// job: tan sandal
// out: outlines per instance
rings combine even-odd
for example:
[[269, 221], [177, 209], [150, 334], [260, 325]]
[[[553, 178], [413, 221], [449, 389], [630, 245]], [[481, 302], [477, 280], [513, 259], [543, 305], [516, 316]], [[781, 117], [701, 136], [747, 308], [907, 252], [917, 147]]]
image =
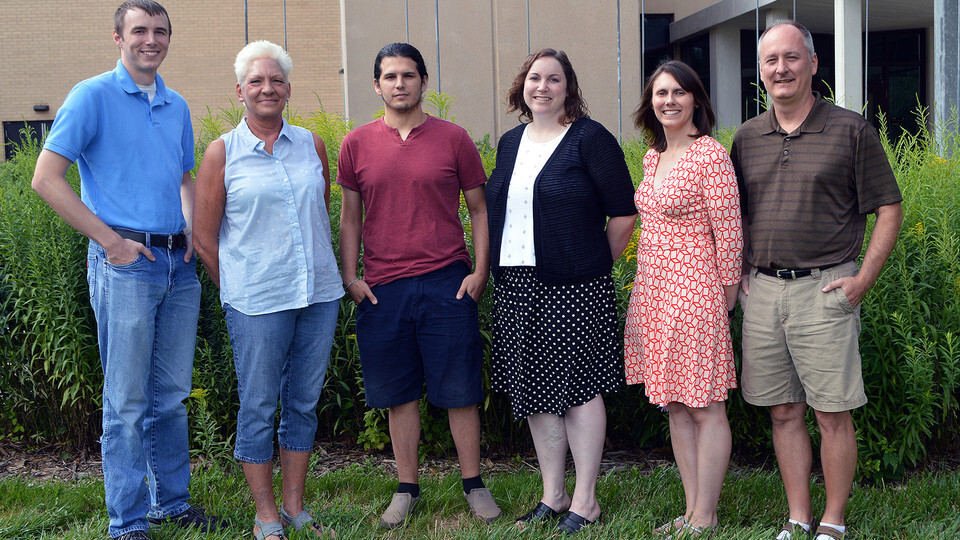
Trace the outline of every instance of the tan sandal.
[[835, 528], [823, 525], [817, 527], [814, 537], [815, 538], [820, 535], [825, 535], [833, 539], [838, 540], [843, 540], [845, 537], [845, 533], [841, 532]]
[[805, 529], [799, 524], [786, 520], [776, 538], [786, 540], [798, 540], [801, 538], [806, 538], [809, 534], [809, 530]]

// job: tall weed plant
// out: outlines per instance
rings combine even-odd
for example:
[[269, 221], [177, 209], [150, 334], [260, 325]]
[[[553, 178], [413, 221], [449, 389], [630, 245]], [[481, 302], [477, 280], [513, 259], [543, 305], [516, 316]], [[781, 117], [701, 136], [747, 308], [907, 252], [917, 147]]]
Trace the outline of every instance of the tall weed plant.
[[[960, 393], [960, 218], [960, 154], [944, 157], [940, 148], [958, 148], [959, 138], [955, 115], [949, 124], [937, 127], [938, 141], [929, 130], [914, 134], [905, 133], [886, 148], [903, 196], [904, 221], [898, 241], [873, 290], [865, 298], [862, 305], [861, 351], [868, 404], [854, 412], [860, 443], [860, 474], [875, 478], [898, 476], [908, 467], [918, 466], [927, 456], [928, 449], [955, 451], [960, 440], [957, 435], [957, 400]], [[918, 125], [927, 125], [927, 110], [918, 108]]]
[[[931, 451], [958, 449], [957, 415], [960, 379], [960, 157], [960, 136], [955, 118], [940, 129], [938, 139], [928, 132], [903, 136], [885, 146], [904, 196], [904, 225], [896, 247], [876, 285], [863, 301], [861, 347], [865, 388], [869, 403], [854, 413], [859, 437], [860, 475], [871, 479], [891, 478], [924, 463]], [[35, 195], [29, 185], [39, 147], [34, 141], [17, 150], [14, 160], [0, 165], [0, 355], [0, 428], [10, 437], [29, 439], [37, 445], [61, 440], [91, 450], [98, 434], [101, 380], [93, 319], [84, 280], [86, 240], [67, 226]], [[232, 354], [217, 290], [200, 267], [203, 288], [191, 409], [192, 450], [197, 457], [226, 460], [238, 409]], [[384, 413], [366, 408], [354, 322], [355, 306], [344, 297], [319, 408], [321, 438], [346, 438], [372, 450], [383, 449], [390, 439]], [[641, 386], [606, 395], [609, 443], [620, 449], [651, 449], [669, 444], [666, 414], [648, 403]], [[479, 305], [484, 348], [484, 400], [481, 404], [484, 442], [489, 451], [527, 452], [532, 448], [525, 423], [514, 421], [506, 397], [489, 391], [493, 311], [492, 283]], [[767, 410], [747, 405], [735, 390], [727, 403], [737, 457], [752, 463], [773, 458]], [[353, 126], [341, 116], [325, 112], [321, 106], [314, 114], [289, 113], [288, 120], [320, 134], [327, 147], [333, 179], [341, 139]], [[243, 109], [232, 103], [198, 119], [198, 159], [208, 143], [238, 123]], [[636, 270], [637, 232], [613, 271], [622, 322]], [[424, 437], [431, 453], [450, 451], [446, 415], [423, 404]], [[642, 158], [648, 147], [643, 140], [627, 140], [622, 144], [635, 185], [642, 179]], [[476, 142], [488, 174], [495, 163], [496, 147], [487, 136]], [[335, 247], [338, 237], [340, 190], [334, 183], [330, 211]], [[440, 95], [431, 102], [438, 115], [448, 116], [452, 99]], [[467, 243], [472, 251], [472, 237], [466, 204], [460, 201]], [[740, 316], [736, 316], [733, 331], [739, 366]], [[729, 147], [733, 131], [718, 131], [716, 138]], [[926, 125], [925, 110], [919, 110], [921, 125]], [[75, 169], [71, 169], [70, 182], [77, 184]], [[36, 411], [58, 411], [45, 416]]]
[[[13, 159], [0, 167], [0, 348], [0, 407], [2, 411], [0, 429], [9, 436], [37, 444], [68, 440], [86, 448], [93, 445], [99, 433], [99, 409], [101, 400], [100, 367], [94, 318], [90, 309], [86, 280], [86, 240], [58, 217], [36, 194], [30, 184], [40, 147], [34, 132], [25, 127], [23, 145], [16, 147]], [[66, 175], [75, 190], [80, 183], [76, 168], [72, 166]]]

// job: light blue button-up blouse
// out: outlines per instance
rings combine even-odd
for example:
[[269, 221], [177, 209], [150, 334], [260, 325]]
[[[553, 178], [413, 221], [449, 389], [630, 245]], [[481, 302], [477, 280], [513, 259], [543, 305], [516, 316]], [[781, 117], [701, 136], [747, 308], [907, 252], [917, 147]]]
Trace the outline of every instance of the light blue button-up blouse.
[[222, 302], [247, 315], [256, 315], [304, 307], [314, 303], [339, 299], [344, 293], [332, 247], [330, 222], [324, 199], [323, 165], [317, 155], [311, 131], [284, 123], [278, 139], [273, 145], [273, 156], [264, 149], [264, 142], [251, 133], [244, 118], [235, 129], [221, 137], [225, 143], [226, 155], [224, 181], [226, 196], [219, 243], [220, 297]]

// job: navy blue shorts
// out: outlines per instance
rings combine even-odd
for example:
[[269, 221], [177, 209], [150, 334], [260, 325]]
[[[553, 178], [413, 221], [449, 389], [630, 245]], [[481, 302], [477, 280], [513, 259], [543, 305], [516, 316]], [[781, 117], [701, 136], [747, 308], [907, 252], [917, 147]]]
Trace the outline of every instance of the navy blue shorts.
[[477, 304], [468, 293], [458, 301], [456, 294], [469, 271], [465, 263], [459, 261], [444, 268], [419, 276], [400, 279], [371, 288], [379, 303], [375, 305], [365, 298], [357, 308], [356, 330], [367, 404], [373, 408], [388, 408], [420, 399], [426, 381], [428, 401], [441, 408], [456, 408], [475, 404], [483, 399], [481, 376], [482, 351]]

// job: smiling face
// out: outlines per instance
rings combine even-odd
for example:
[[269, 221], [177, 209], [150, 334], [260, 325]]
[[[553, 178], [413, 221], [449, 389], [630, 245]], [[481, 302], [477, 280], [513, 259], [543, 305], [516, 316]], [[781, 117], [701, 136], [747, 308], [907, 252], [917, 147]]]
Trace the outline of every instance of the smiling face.
[[560, 63], [556, 58], [545, 56], [534, 61], [526, 75], [523, 93], [524, 102], [530, 110], [534, 118], [557, 121], [563, 113], [566, 96], [567, 81]]
[[761, 79], [768, 94], [776, 106], [781, 106], [801, 103], [812, 96], [812, 79], [817, 70], [818, 60], [814, 53], [812, 60], [804, 42], [803, 34], [798, 29], [786, 23], [770, 29], [762, 39], [759, 50]]
[[420, 78], [416, 62], [411, 58], [399, 56], [384, 56], [381, 61], [381, 71], [380, 78], [374, 81], [375, 90], [382, 98], [386, 107], [397, 112], [405, 112], [419, 109], [422, 99], [422, 95], [427, 83], [427, 77]]
[[651, 99], [652, 103], [652, 108], [657, 119], [661, 124], [665, 132], [677, 131], [683, 133], [692, 133], [696, 131], [693, 121], [693, 116], [696, 106], [693, 94], [683, 89], [673, 76], [669, 73], [663, 72], [654, 80]]
[[121, 61], [133, 79], [137, 84], [146, 85], [153, 83], [158, 69], [166, 56], [170, 40], [169, 20], [163, 14], [151, 15], [140, 9], [132, 9], [125, 12], [121, 36], [115, 30], [113, 34], [115, 41], [121, 52]]
[[238, 97], [246, 108], [248, 115], [263, 118], [277, 118], [281, 116], [284, 108], [289, 99], [291, 87], [278, 63], [274, 59], [260, 58], [251, 63], [243, 82], [237, 85]]

